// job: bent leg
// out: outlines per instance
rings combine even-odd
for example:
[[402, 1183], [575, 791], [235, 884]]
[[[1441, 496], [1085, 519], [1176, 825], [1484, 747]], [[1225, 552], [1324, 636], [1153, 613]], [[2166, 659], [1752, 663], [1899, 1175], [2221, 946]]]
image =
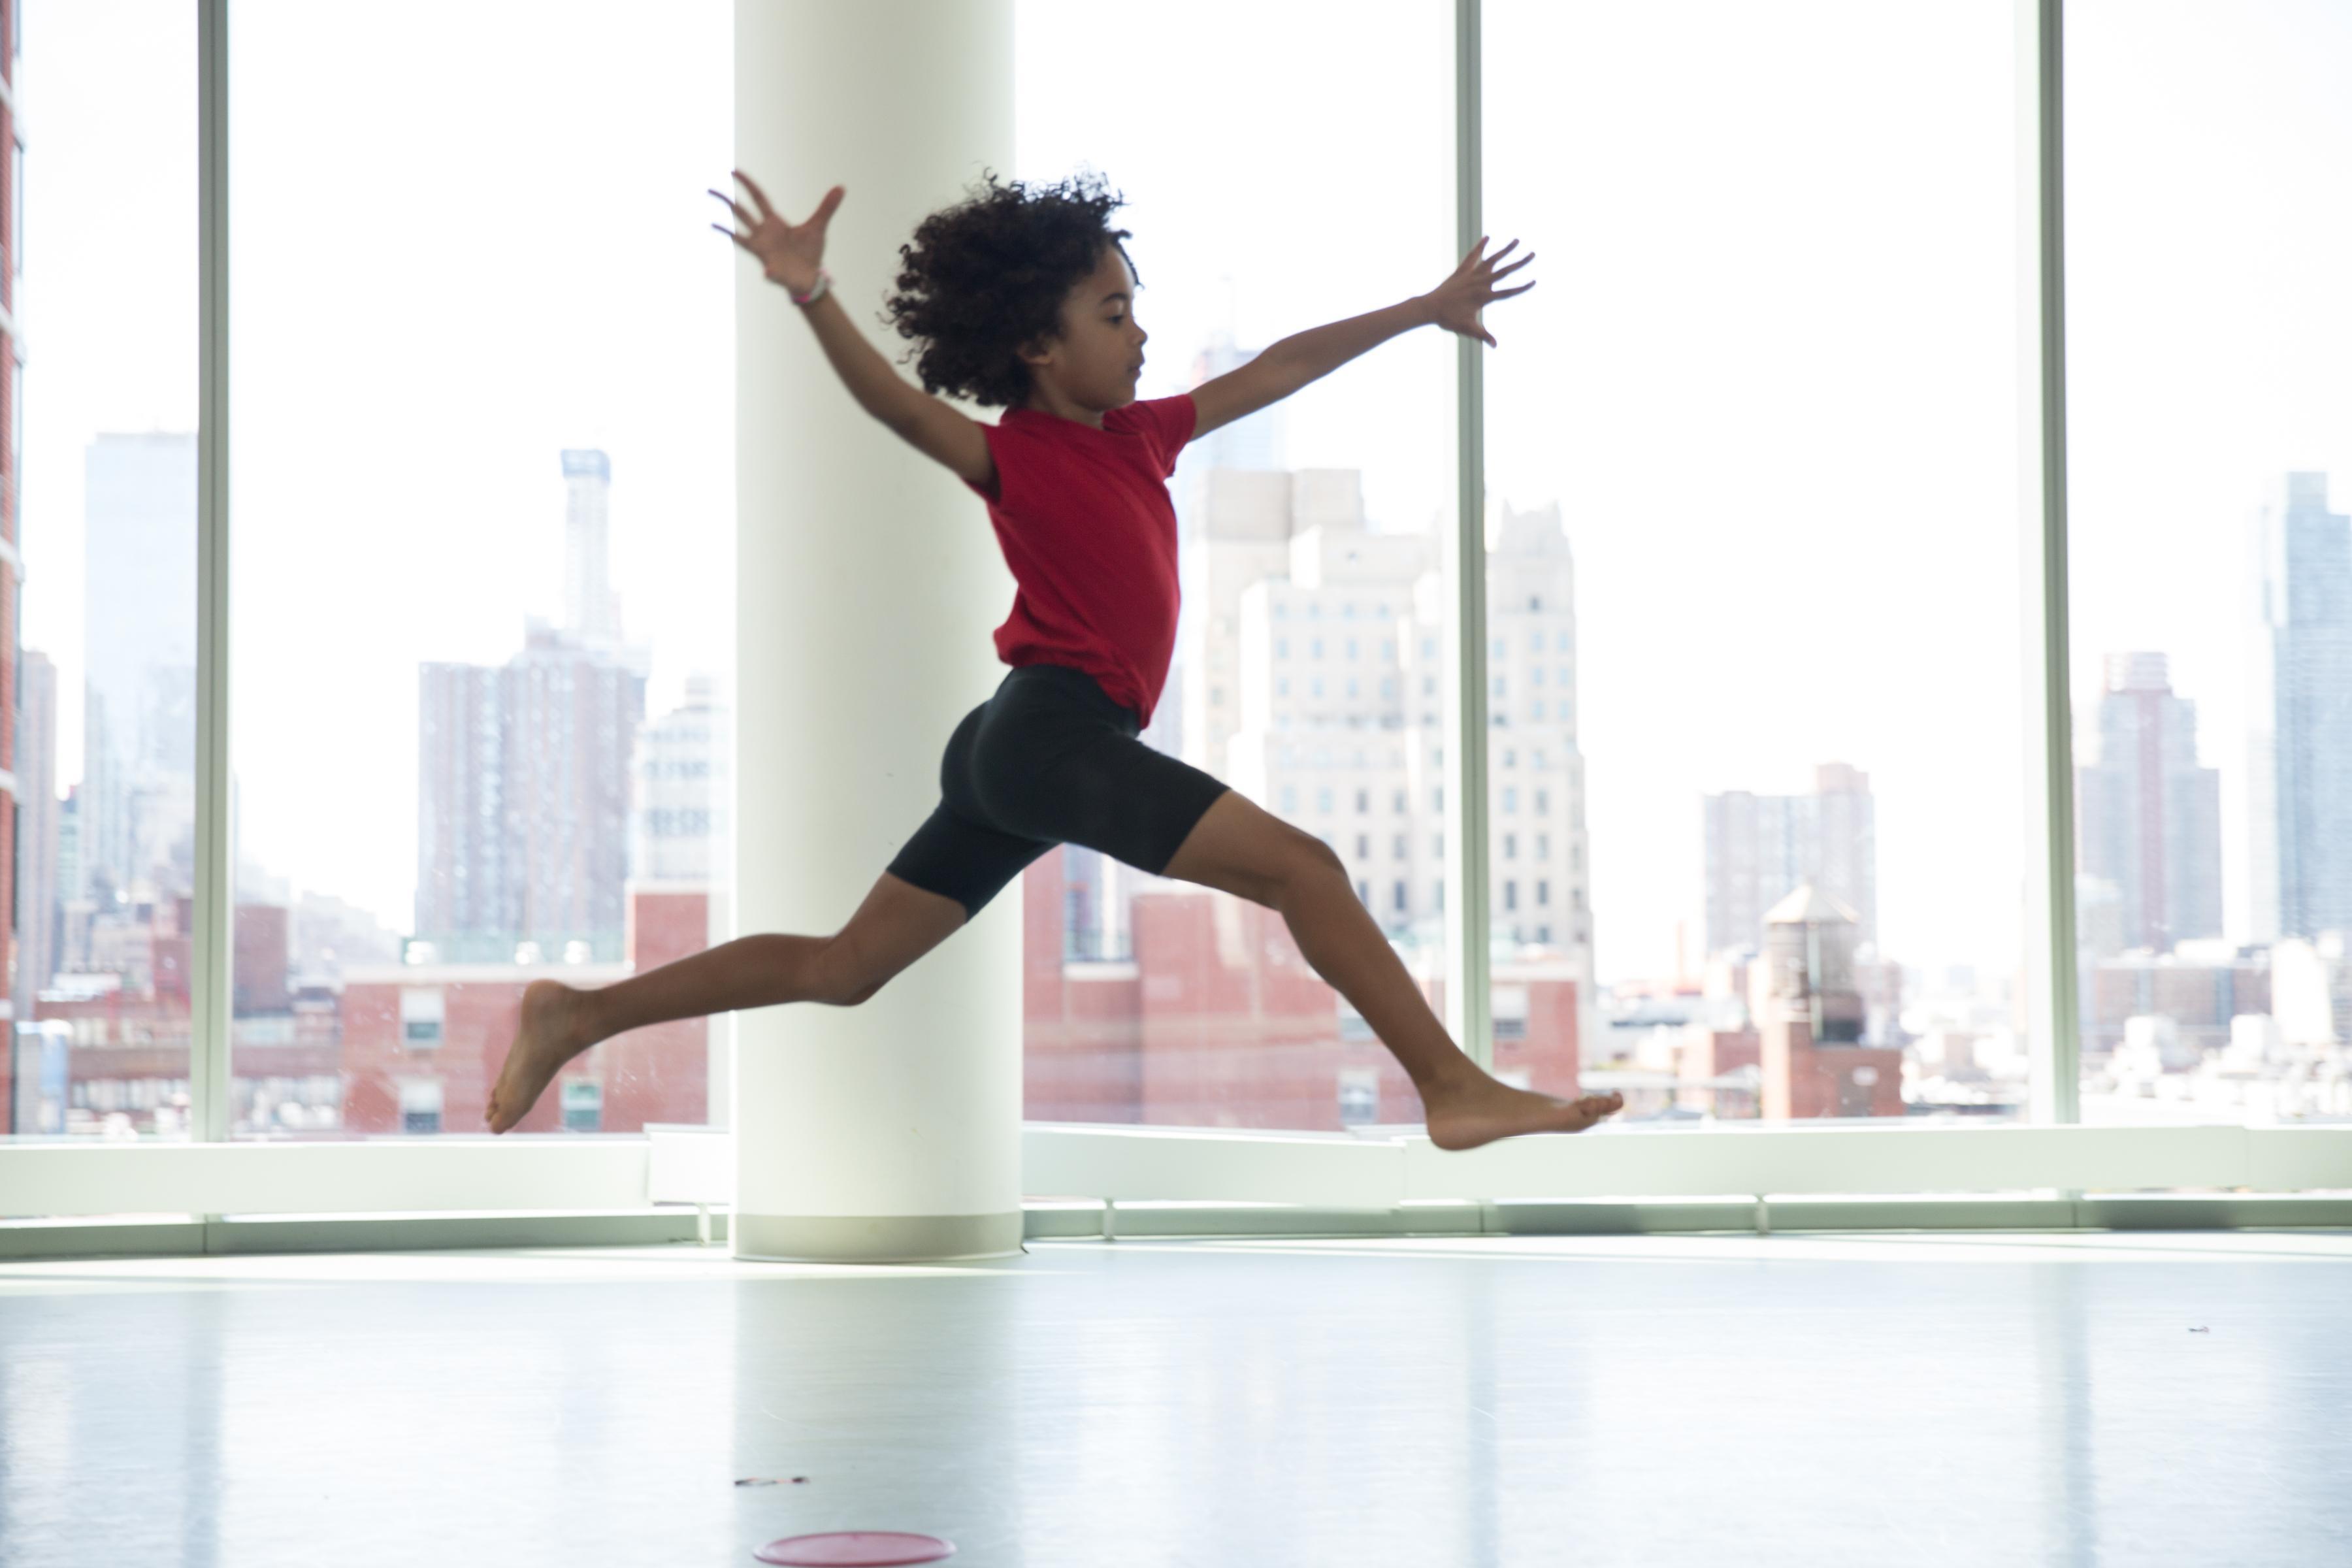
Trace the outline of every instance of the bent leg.
[[1589, 1095], [1572, 1102], [1505, 1085], [1484, 1071], [1451, 1040], [1397, 955], [1355, 893], [1339, 857], [1320, 840], [1264, 811], [1237, 792], [1227, 792], [1202, 815], [1163, 873], [1224, 890], [1279, 910], [1312, 968], [1351, 1003], [1410, 1076], [1423, 1103], [1428, 1134], [1438, 1147], [1460, 1151], [1517, 1133], [1580, 1131], [1622, 1107], [1622, 1096]]
[[484, 1112], [492, 1132], [502, 1132], [523, 1118], [562, 1065], [604, 1038], [650, 1024], [803, 1000], [855, 1006], [961, 927], [968, 916], [957, 900], [921, 889], [885, 871], [843, 930], [828, 937], [763, 933], [738, 938], [604, 988], [578, 989], [547, 979], [525, 988], [516, 1036]]
[[743, 936], [601, 989], [586, 991], [595, 1039], [671, 1019], [802, 1001], [855, 1006], [960, 928], [967, 917], [958, 901], [916, 887], [885, 871], [842, 931], [825, 937], [768, 933]]

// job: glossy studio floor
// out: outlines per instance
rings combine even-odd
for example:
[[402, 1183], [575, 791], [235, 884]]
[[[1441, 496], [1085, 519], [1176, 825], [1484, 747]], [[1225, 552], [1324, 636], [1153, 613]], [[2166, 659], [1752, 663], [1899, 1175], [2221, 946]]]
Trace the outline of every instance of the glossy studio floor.
[[980, 1565], [1448, 1563], [2312, 1565], [2352, 1561], [2351, 1230], [1879, 1232], [1318, 1240], [1032, 1240], [1021, 1258], [953, 1268], [737, 1263], [724, 1246], [26, 1261], [0, 1265], [0, 1564], [750, 1564], [766, 1542], [837, 1530], [921, 1531]]

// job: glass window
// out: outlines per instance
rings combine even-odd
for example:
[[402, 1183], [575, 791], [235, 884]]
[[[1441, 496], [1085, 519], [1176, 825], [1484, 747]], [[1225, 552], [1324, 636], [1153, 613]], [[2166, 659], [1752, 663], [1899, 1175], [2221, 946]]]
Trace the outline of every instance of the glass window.
[[2342, 1121], [2352, 1110], [2343, 1064], [2352, 1022], [2352, 395], [2339, 370], [2352, 348], [2342, 277], [2343, 211], [2327, 199], [2352, 152], [2340, 83], [2352, 68], [2352, 35], [2336, 8], [2266, 4], [2172, 9], [2084, 0], [2066, 7], [2069, 572], [2081, 1119], [2087, 1124]]
[[[1517, 710], [1570, 778], [1559, 826], [1572, 842], [1593, 831], [1592, 864], [1562, 876], [1547, 943], [1501, 878], [1491, 952], [1496, 985], [1556, 985], [1568, 1006], [1529, 1005], [1526, 1017], [1575, 1016], [1577, 1038], [1531, 1086], [1572, 1094], [1580, 1068], [1636, 1068], [1656, 997], [1677, 997], [1676, 1086], [1628, 1089], [1624, 1118], [2016, 1118], [2029, 1097], [2011, 1002], [2022, 935], [2019, 502], [2015, 8], [1943, 0], [1870, 10], [1801, 3], [1691, 9], [1487, 0], [1482, 13], [1486, 222], [1538, 286], [1486, 311], [1502, 349], [1485, 357], [1489, 605], [1542, 604], [1512, 641], [1553, 652], [1547, 710]], [[2095, 275], [2109, 278], [2159, 241], [2151, 228]], [[1970, 1061], [1946, 1068], [1936, 1037], [1971, 1041]], [[1776, 1062], [1754, 1092], [1722, 1081]], [[1570, 655], [1581, 647], [1594, 678], [1577, 689]], [[1891, 497], [1906, 516], [1898, 542], [1885, 525]], [[2172, 313], [2140, 300], [2136, 321]], [[2180, 80], [2132, 66], [2143, 84]]]
[[[687, 6], [644, 28], [625, 10], [583, 9], [553, 30], [532, 10], [399, 11], [239, 0], [230, 37], [236, 132], [231, 142], [235, 637], [232, 754], [238, 792], [233, 1130], [359, 1137], [390, 1128], [474, 1133], [531, 980], [597, 987], [705, 947], [726, 899], [733, 616], [732, 304], [740, 254], [709, 230], [707, 189], [732, 165], [731, 27], [725, 11]], [[666, 1023], [574, 1058], [516, 1130], [548, 1134], [705, 1121], [724, 1018]], [[291, 1064], [340, 1068], [346, 1088], [323, 1104], [272, 1096], [260, 1087]], [[569, 246], [514, 215], [523, 188], [545, 211], [593, 216], [594, 244]], [[428, 1119], [399, 1077], [433, 1057], [457, 1064]], [[436, 1051], [415, 1052], [413, 996], [441, 996]], [[395, 321], [432, 322], [427, 338], [400, 338]]]
[[[1170, 397], [1246, 363], [1286, 337], [1426, 291], [1453, 269], [1451, 11], [1399, 0], [1356, 8], [1339, 30], [1326, 7], [1021, 0], [1015, 8], [1016, 177], [1050, 184], [1091, 168], [1126, 202], [1112, 216], [1141, 281], [1134, 319], [1152, 338], [1139, 398]], [[1265, 803], [1291, 785], [1313, 789], [1323, 824], [1345, 797], [1364, 808], [1387, 774], [1346, 753], [1303, 778], [1278, 742], [1284, 712], [1257, 723], [1265, 700], [1240, 652], [1273, 632], [1249, 624], [1259, 605], [1298, 597], [1309, 671], [1364, 683], [1318, 660], [1360, 658], [1368, 605], [1412, 605], [1454, 505], [1454, 342], [1451, 334], [1426, 330], [1397, 338], [1276, 404], [1187, 445], [1170, 480], [1189, 608], [1172, 658], [1171, 690], [1200, 691], [1212, 671], [1223, 674], [1229, 700], [1218, 710], [1186, 697], [1181, 724], [1155, 725], [1144, 739]], [[1339, 1107], [1291, 1090], [1339, 1047], [1338, 994], [1295, 979], [1306, 966], [1279, 912], [1202, 888], [1153, 878], [1110, 862], [1102, 908], [1147, 996], [1169, 974], [1224, 976], [1183, 988], [1200, 1012], [1189, 1019], [1152, 1007], [1153, 1035], [1132, 1006], [1076, 994], [1083, 978], [1065, 972], [1027, 1006], [1024, 1113], [1029, 1119], [1338, 1130]], [[1357, 895], [1415, 974], [1433, 986], [1444, 973], [1442, 919], [1431, 902], [1397, 910], [1364, 879]], [[1126, 1069], [1171, 1029], [1205, 1031], [1230, 1044], [1229, 1069], [1213, 1076]], [[1300, 553], [1316, 542], [1336, 550], [1354, 534], [1399, 533], [1386, 577], [1325, 571]], [[1220, 466], [1293, 474], [1286, 509], [1271, 521], [1205, 479]], [[1276, 185], [1204, 178], [1203, 170], [1253, 166], [1270, 146], [1300, 150], [1302, 178]], [[1394, 232], [1307, 271], [1297, 263], [1380, 209]], [[1386, 713], [1308, 708], [1296, 721], [1322, 745]], [[1429, 615], [1395, 625], [1438, 641], [1448, 595], [1428, 592]], [[1066, 874], [1055, 851], [1026, 871], [1032, 889]], [[1215, 82], [1219, 112], [1199, 114], [1202, 82]], [[1380, 1081], [1409, 1094], [1401, 1068], [1385, 1061]], [[1231, 998], [1282, 995], [1264, 1011]]]
[[1, 686], [16, 708], [0, 765], [16, 782], [16, 832], [0, 835], [0, 886], [14, 885], [18, 917], [9, 936], [16, 1049], [0, 1059], [0, 1131], [28, 1136], [185, 1140], [188, 1136], [195, 756], [198, 343], [195, 7], [114, 1], [25, 8], [30, 37], [14, 64], [14, 106], [35, 134], [10, 148], [5, 284], [10, 315], [38, 348], [26, 376], [27, 344], [4, 333], [9, 405], [2, 491], [15, 491], [7, 520], [23, 564], [0, 552]]

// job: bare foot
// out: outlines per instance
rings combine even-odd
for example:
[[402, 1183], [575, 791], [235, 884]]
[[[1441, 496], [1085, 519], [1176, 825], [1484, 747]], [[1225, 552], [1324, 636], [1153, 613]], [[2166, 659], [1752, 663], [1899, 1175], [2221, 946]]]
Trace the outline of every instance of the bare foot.
[[556, 980], [541, 980], [529, 983], [522, 995], [518, 1029], [484, 1114], [492, 1133], [503, 1132], [526, 1116], [558, 1068], [593, 1042], [586, 1040], [580, 993]]
[[1441, 1149], [1456, 1152], [1474, 1148], [1504, 1137], [1538, 1132], [1579, 1132], [1623, 1107], [1622, 1094], [1588, 1095], [1572, 1101], [1515, 1088], [1483, 1075], [1424, 1096], [1425, 1123], [1430, 1141]]

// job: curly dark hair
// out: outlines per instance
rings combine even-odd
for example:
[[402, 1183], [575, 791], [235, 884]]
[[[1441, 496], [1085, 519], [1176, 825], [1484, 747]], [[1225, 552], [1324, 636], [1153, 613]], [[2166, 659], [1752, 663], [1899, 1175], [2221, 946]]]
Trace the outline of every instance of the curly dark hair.
[[887, 304], [898, 335], [923, 342], [917, 370], [926, 393], [948, 393], [992, 408], [1024, 405], [1032, 391], [1032, 372], [1016, 351], [1060, 333], [1062, 300], [1100, 263], [1106, 247], [1118, 246], [1131, 232], [1108, 227], [1109, 213], [1126, 204], [1119, 195], [1103, 191], [1101, 175], [1076, 175], [1055, 185], [999, 184], [993, 170], [983, 170], [983, 182], [967, 200], [927, 216], [899, 252], [904, 264]]

